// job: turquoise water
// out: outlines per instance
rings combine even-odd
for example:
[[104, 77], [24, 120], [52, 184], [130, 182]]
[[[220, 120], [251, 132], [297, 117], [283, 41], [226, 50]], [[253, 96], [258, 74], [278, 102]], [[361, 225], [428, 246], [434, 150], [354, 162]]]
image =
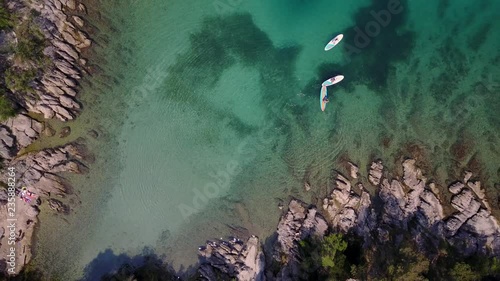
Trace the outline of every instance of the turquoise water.
[[[146, 249], [163, 256], [177, 268], [184, 269], [195, 262], [197, 247], [207, 239], [232, 234], [255, 234], [265, 237], [272, 233], [279, 218], [278, 204], [293, 196], [314, 202], [326, 194], [332, 169], [342, 169], [345, 159], [358, 163], [363, 172], [371, 160], [380, 156], [391, 169], [404, 156], [414, 156], [439, 186], [444, 186], [468, 167], [481, 177], [491, 198], [498, 198], [496, 184], [500, 183], [499, 118], [500, 99], [497, 76], [500, 58], [498, 48], [500, 26], [495, 13], [500, 6], [498, 1], [441, 1], [435, 4], [401, 1], [401, 10], [374, 34], [366, 46], [356, 45], [354, 27], [364, 29], [376, 13], [387, 9], [388, 1], [228, 1], [159, 1], [108, 1], [98, 5], [100, 22], [96, 24], [96, 73], [83, 85], [85, 113], [73, 124], [85, 129], [97, 128], [101, 134], [97, 140], [88, 139], [87, 144], [96, 157], [88, 175], [72, 177], [76, 189], [74, 214], [69, 217], [56, 217], [47, 214], [42, 218], [36, 262], [52, 274], [68, 280], [78, 279], [86, 273], [97, 274], [96, 263], [106, 270]], [[330, 101], [325, 112], [320, 111], [318, 100], [321, 82], [339, 72], [347, 77], [342, 83], [329, 88]], [[328, 53], [323, 51], [324, 45], [337, 33], [346, 34], [341, 44]], [[302, 189], [307, 180], [313, 189], [307, 193]], [[349, 46], [358, 47], [351, 55]], [[56, 230], [63, 223], [65, 231]]]

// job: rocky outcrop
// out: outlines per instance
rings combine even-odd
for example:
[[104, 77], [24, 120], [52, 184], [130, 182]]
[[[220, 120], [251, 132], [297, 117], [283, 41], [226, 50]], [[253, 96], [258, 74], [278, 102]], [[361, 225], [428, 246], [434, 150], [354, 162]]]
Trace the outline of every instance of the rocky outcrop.
[[[0, 123], [0, 155], [3, 166], [13, 168], [16, 176], [16, 190], [26, 187], [29, 191], [42, 198], [42, 204], [47, 204], [50, 209], [62, 213], [68, 213], [70, 209], [63, 201], [52, 197], [64, 197], [68, 191], [65, 179], [59, 173], [64, 172], [82, 173], [87, 169], [82, 163], [83, 155], [81, 146], [74, 144], [23, 154], [23, 149], [33, 143], [42, 133], [47, 136], [54, 136], [55, 130], [32, 117], [37, 113], [48, 119], [55, 118], [65, 121], [74, 119], [82, 108], [77, 99], [78, 82], [85, 71], [84, 66], [87, 61], [81, 53], [93, 44], [82, 28], [86, 26], [85, 18], [81, 16], [88, 11], [83, 4], [73, 0], [43, 0], [31, 1], [9, 0], [4, 4], [10, 12], [16, 13], [16, 27], [26, 23], [37, 34], [43, 34], [46, 40], [43, 44], [43, 57], [25, 60], [13, 59], [17, 56], [4, 56], [11, 69], [22, 71], [29, 70], [37, 75], [29, 83], [29, 90], [22, 88], [11, 89], [8, 94], [22, 109], [20, 114]], [[21, 270], [23, 265], [31, 259], [30, 247], [34, 225], [37, 221], [38, 207], [16, 196], [18, 229], [16, 240], [19, 246], [18, 253], [17, 271]], [[7, 210], [4, 205], [6, 197], [2, 189], [0, 193], [0, 217], [3, 222], [7, 215]], [[1, 38], [13, 44], [20, 42], [15, 29]], [[0, 242], [0, 256], [5, 258], [7, 249], [6, 237], [1, 237]], [[1, 172], [0, 180], [5, 182], [8, 173]], [[70, 130], [62, 131], [62, 137], [69, 135]], [[0, 258], [0, 267], [3, 262]]]
[[277, 241], [280, 246], [279, 249], [282, 253], [287, 253], [294, 252], [297, 246], [297, 242], [311, 236], [317, 236], [322, 237], [325, 233], [328, 227], [324, 218], [320, 215], [315, 207], [308, 208], [304, 203], [298, 200], [291, 200], [288, 207], [288, 212], [283, 216], [278, 224], [277, 233]]
[[314, 206], [309, 206], [298, 200], [294, 199], [289, 202], [288, 210], [280, 219], [276, 233], [276, 242], [273, 255], [273, 259], [277, 262], [284, 263], [280, 271], [277, 275], [276, 280], [296, 280], [299, 275], [298, 262], [298, 242], [305, 239], [312, 238], [321, 238], [325, 235], [328, 228], [327, 222]]
[[[221, 272], [230, 277], [239, 280], [265, 280], [265, 262], [264, 255], [257, 237], [253, 236], [245, 242], [236, 238], [232, 238], [228, 241], [207, 241], [206, 245], [199, 248], [200, 264], [199, 274], [206, 280], [217, 280], [217, 271]], [[289, 202], [288, 210], [281, 218], [277, 228], [272, 259], [279, 263], [283, 263], [280, 271], [273, 280], [295, 280], [298, 276], [298, 242], [311, 237], [322, 238], [325, 234], [328, 228], [326, 220], [321, 216], [316, 208], [312, 206], [308, 206], [299, 200], [294, 199]]]
[[444, 217], [443, 206], [447, 202], [441, 202], [439, 192], [434, 183], [428, 183], [422, 172], [415, 164], [415, 160], [409, 158], [403, 162], [403, 179], [384, 178], [382, 174], [383, 167], [381, 161], [373, 162], [370, 169], [369, 181], [374, 185], [379, 185], [378, 196], [382, 204], [377, 213], [372, 207], [369, 194], [359, 184], [359, 192], [354, 192], [350, 181], [341, 175], [337, 176], [336, 185], [329, 198], [324, 199], [323, 208], [326, 212], [329, 224], [340, 231], [345, 232], [354, 231], [365, 238], [365, 243], [371, 236], [378, 237], [380, 242], [386, 242], [391, 239], [390, 230], [410, 232], [421, 249], [426, 250], [433, 247], [437, 249], [440, 239], [446, 239], [450, 244], [455, 245], [467, 255], [477, 253], [498, 255], [500, 251], [500, 230], [497, 219], [492, 216], [489, 205], [480, 186], [480, 182], [470, 180], [473, 174], [467, 173], [465, 177], [466, 183], [458, 181], [451, 184], [448, 189], [453, 195], [449, 203], [457, 212], [448, 217]]
[[[30, 1], [26, 10], [33, 10], [39, 12], [33, 20], [41, 29], [49, 44], [43, 52], [51, 61], [50, 65], [45, 68], [42, 76], [32, 82], [33, 93], [27, 94], [18, 94], [16, 99], [29, 111], [42, 114], [46, 119], [57, 118], [63, 121], [71, 120], [75, 118], [81, 108], [80, 104], [75, 98], [77, 91], [78, 84], [83, 68], [81, 64], [81, 54], [83, 50], [91, 46], [91, 41], [81, 28], [85, 26], [83, 18], [73, 14], [80, 12], [76, 8], [76, 2], [63, 0], [42, 0], [38, 1]], [[72, 16], [65, 15], [68, 11]]]
[[29, 145], [38, 138], [44, 127], [43, 124], [25, 114], [19, 114], [14, 117], [8, 119], [0, 124], [0, 156], [4, 159], [11, 159], [16, 156], [19, 150]]
[[206, 246], [199, 247], [200, 265], [199, 271], [202, 277], [207, 280], [214, 281], [218, 280], [217, 275], [214, 269], [218, 270], [227, 275], [238, 280], [247, 281], [255, 280], [260, 281], [265, 280], [264, 273], [265, 263], [259, 240], [256, 236], [252, 236], [245, 242], [236, 238], [232, 238], [228, 241], [207, 241]]
[[[473, 174], [465, 173], [464, 182], [458, 181], [449, 185], [448, 189], [452, 195], [449, 203], [457, 212], [445, 218], [442, 199], [446, 198], [433, 182], [428, 182], [422, 171], [416, 165], [416, 160], [408, 159], [402, 163], [403, 171], [402, 178], [383, 177], [383, 168], [381, 161], [372, 162], [369, 181], [374, 185], [378, 185], [378, 192], [372, 196], [361, 183], [354, 184], [341, 174], [336, 175], [335, 186], [329, 196], [323, 200], [322, 216], [316, 208], [295, 199], [290, 200], [287, 212], [280, 219], [277, 230], [271, 241], [272, 248], [268, 250], [268, 261], [275, 265], [279, 264], [279, 269], [272, 272], [266, 271], [267, 280], [298, 280], [302, 278], [300, 270], [299, 242], [308, 238], [322, 239], [329, 229], [346, 233], [355, 233], [365, 241], [363, 247], [378, 246], [393, 242], [396, 246], [403, 240], [402, 233], [410, 235], [422, 252], [432, 259], [439, 255], [439, 245], [442, 239], [455, 246], [463, 254], [500, 255], [500, 227], [498, 221], [488, 209], [486, 199], [478, 181], [471, 181]], [[259, 249], [257, 237], [253, 237], [246, 242], [234, 238], [229, 241], [208, 241], [206, 246], [200, 248], [200, 258], [202, 262], [200, 273], [206, 280], [217, 280], [219, 271], [239, 280], [263, 280], [264, 260]]]
[[[59, 200], [52, 198], [56, 196], [62, 198], [67, 194], [65, 179], [58, 173], [65, 172], [81, 173], [87, 170], [82, 163], [83, 157], [83, 147], [75, 144], [69, 144], [61, 147], [48, 149], [37, 152], [28, 153], [10, 161], [9, 166], [14, 171], [16, 180], [15, 188], [19, 190], [25, 187], [31, 192], [40, 198], [45, 199], [49, 207], [58, 212], [65, 213], [69, 213], [69, 207]], [[16, 211], [15, 216], [17, 220], [16, 230], [17, 249], [17, 265], [16, 270], [20, 271], [23, 265], [27, 263], [31, 258], [31, 246], [33, 233], [39, 211], [37, 203], [33, 202], [29, 203], [24, 201], [18, 196], [16, 196]], [[0, 241], [0, 256], [5, 257], [9, 250], [7, 242], [7, 237], [3, 237]], [[4, 200], [0, 200], [0, 219], [4, 222], [8, 214]], [[7, 182], [8, 173], [2, 173], [0, 176], [0, 181]], [[1, 196], [5, 198], [5, 194]]]
[[[19, 175], [17, 181], [19, 186], [27, 186], [37, 194], [42, 194], [46, 196], [64, 196], [66, 192], [65, 182], [63, 178], [56, 173], [65, 172], [82, 173], [87, 168], [80, 162], [83, 159], [82, 148], [75, 144], [69, 144], [62, 147], [45, 149], [39, 152], [27, 154], [17, 158], [10, 162], [10, 166], [14, 168], [17, 174]], [[0, 176], [0, 180], [4, 180], [4, 176]]]
[[371, 200], [369, 195], [365, 190], [362, 184], [358, 184], [358, 192], [355, 192], [351, 187], [351, 182], [343, 176], [339, 174], [336, 180], [336, 186], [329, 197], [323, 200], [323, 207], [331, 224], [341, 231], [346, 232], [352, 228], [359, 225], [358, 232], [363, 236], [370, 227], [369, 222]]

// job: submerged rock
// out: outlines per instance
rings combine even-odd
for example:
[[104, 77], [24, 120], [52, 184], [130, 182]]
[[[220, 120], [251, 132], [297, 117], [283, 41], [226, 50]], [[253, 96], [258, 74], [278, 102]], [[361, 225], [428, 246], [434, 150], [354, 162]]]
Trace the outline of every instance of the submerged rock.
[[68, 126], [66, 126], [62, 128], [60, 134], [59, 132], [59, 137], [62, 138], [68, 137], [71, 133], [71, 128]]
[[48, 200], [49, 208], [59, 213], [61, 213], [68, 214], [70, 209], [68, 208], [70, 207], [64, 204], [60, 201], [56, 199], [51, 198]]

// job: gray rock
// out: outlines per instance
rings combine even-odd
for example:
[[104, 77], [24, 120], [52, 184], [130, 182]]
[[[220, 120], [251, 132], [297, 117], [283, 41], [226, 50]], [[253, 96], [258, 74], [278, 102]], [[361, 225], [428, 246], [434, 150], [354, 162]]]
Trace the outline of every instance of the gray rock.
[[449, 191], [453, 194], [457, 194], [463, 189], [464, 185], [464, 184], [460, 182], [456, 182], [452, 184], [448, 187]]
[[44, 129], [43, 132], [44, 135], [49, 137], [54, 136], [56, 132], [50, 125], [46, 124]]
[[369, 180], [372, 184], [376, 186], [380, 184], [380, 181], [382, 177], [382, 173], [383, 169], [382, 161], [378, 160], [378, 161], [372, 163], [370, 167], [369, 174]]
[[77, 60], [79, 59], [79, 55], [77, 51], [70, 45], [61, 41], [57, 40], [53, 40], [52, 43], [55, 47], [57, 47], [60, 51], [64, 52], [70, 56], [75, 60]]
[[453, 196], [451, 201], [451, 205], [460, 212], [466, 214], [468, 218], [475, 214], [476, 214], [480, 207], [480, 203], [476, 200], [475, 199], [473, 193], [470, 189], [464, 189], [458, 194]]
[[76, 5], [76, 1], [74, 0], [67, 0], [65, 4], [69, 9], [74, 10], [75, 10], [77, 6]]
[[44, 104], [38, 104], [34, 109], [33, 111], [43, 114], [45, 119], [50, 119], [54, 117], [55, 116], [55, 112], [48, 106]]
[[8, 201], [8, 197], [7, 190], [2, 188], [1, 190], [0, 188], [0, 201], [4, 201], [2, 202]]
[[388, 180], [384, 179], [382, 182], [380, 191], [379, 196], [384, 203], [384, 212], [382, 216], [383, 221], [387, 224], [401, 227], [406, 228], [406, 213], [405, 208], [406, 204], [405, 195], [401, 184], [399, 181], [393, 180], [390, 185]]
[[80, 105], [70, 96], [66, 95], [61, 95], [59, 98], [60, 101], [62, 106], [69, 109], [80, 109]]
[[85, 5], [81, 3], [79, 3], [78, 6], [78, 11], [79, 11], [85, 14], [87, 13], [87, 9]]
[[97, 139], [99, 137], [99, 133], [95, 130], [89, 130], [87, 134], [91, 137], [95, 139]]
[[350, 162], [348, 162], [348, 164], [350, 167], [350, 174], [351, 178], [356, 179], [357, 179], [359, 170], [358, 166]]
[[[36, 139], [37, 139], [43, 128], [43, 124], [39, 122], [26, 115], [22, 114], [19, 114], [14, 117], [9, 119], [3, 124], [10, 129], [11, 137], [13, 136], [17, 143], [16, 145], [8, 145], [12, 143], [9, 138], [2, 138], [7, 146], [12, 147], [23, 148], [29, 145]], [[7, 131], [3, 131], [3, 135], [7, 137]], [[0, 136], [2, 133], [0, 129]], [[14, 152], [17, 153], [17, 150]]]
[[50, 198], [48, 201], [49, 208], [59, 213], [68, 214], [70, 209], [69, 207], [60, 201], [56, 199]]
[[55, 114], [55, 116], [63, 121], [73, 120], [74, 118], [74, 114], [72, 113], [67, 109], [61, 106], [57, 105], [51, 107], [54, 110]]
[[66, 61], [62, 60], [55, 60], [54, 63], [57, 68], [63, 73], [67, 75], [76, 79], [79, 77], [79, 72], [77, 68]]
[[465, 171], [464, 178], [464, 182], [467, 183], [472, 176], [473, 175], [471, 171]]
[[265, 280], [264, 273], [265, 263], [263, 253], [260, 246], [259, 240], [256, 236], [252, 236], [244, 243], [238, 239], [232, 239], [228, 241], [207, 241], [206, 246], [200, 247], [199, 252], [201, 266], [199, 272], [206, 280], [217, 280], [213, 271], [209, 266], [218, 269], [229, 276], [238, 280], [246, 281], [257, 280], [261, 281]]
[[421, 172], [415, 165], [415, 160], [413, 159], [408, 159], [403, 162], [403, 168], [404, 174], [403, 178], [404, 182], [408, 187], [413, 188], [418, 185], [419, 185], [420, 182]]
[[[29, 186], [34, 193], [46, 196], [50, 194], [58, 196], [64, 196], [66, 192], [66, 184], [62, 177], [56, 175], [61, 172], [71, 172], [78, 173], [83, 171], [83, 167], [77, 159], [82, 159], [83, 157], [80, 153], [80, 149], [73, 144], [69, 144], [60, 148], [47, 149], [37, 152], [28, 153], [18, 157], [10, 162], [10, 166], [14, 167], [19, 177], [17, 180], [19, 186]], [[6, 173], [0, 174], [0, 180], [6, 181]]]
[[8, 129], [7, 127], [4, 127], [0, 125], [0, 156], [4, 159], [10, 159], [14, 157], [17, 153], [19, 149], [15, 143], [14, 138], [14, 137]]
[[485, 190], [483, 189], [481, 189], [481, 185], [480, 181], [476, 181], [472, 182], [473, 181], [469, 181], [468, 180], [467, 185], [476, 195], [480, 200], [485, 199]]
[[427, 219], [427, 227], [435, 224], [441, 222], [444, 218], [443, 208], [435, 194], [428, 190], [424, 190], [421, 195], [421, 201], [420, 208]]
[[288, 212], [284, 215], [283, 215], [278, 224], [277, 235], [277, 239], [280, 246], [280, 250], [284, 253], [292, 253], [296, 249], [298, 241], [307, 237], [314, 236], [322, 237], [325, 233], [327, 229], [327, 224], [323, 217], [318, 213], [314, 207], [310, 208], [310, 209], [305, 206], [303, 202], [294, 199], [290, 201]]
[[82, 49], [90, 47], [92, 43], [91, 41], [86, 34], [81, 31], [78, 31], [78, 38], [80, 38], [80, 43], [76, 46], [81, 49]]
[[500, 234], [500, 230], [498, 222], [491, 214], [490, 212], [482, 208], [478, 213], [471, 217], [467, 222], [465, 226], [468, 231], [475, 233], [480, 236], [492, 236]]

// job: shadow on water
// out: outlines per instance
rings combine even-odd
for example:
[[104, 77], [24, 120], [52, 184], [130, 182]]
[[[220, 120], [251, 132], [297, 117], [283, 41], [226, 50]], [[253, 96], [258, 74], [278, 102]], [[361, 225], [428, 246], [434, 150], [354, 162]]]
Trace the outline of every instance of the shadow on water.
[[88, 280], [98, 280], [105, 275], [111, 272], [116, 272], [125, 264], [131, 267], [139, 266], [144, 264], [146, 257], [151, 254], [150, 249], [144, 249], [142, 254], [135, 256], [131, 257], [127, 255], [123, 254], [115, 254], [111, 249], [107, 249], [103, 252], [100, 252], [85, 268], [84, 272], [84, 277], [81, 281]]
[[205, 114], [209, 114], [219, 120], [228, 118], [232, 121], [228, 124], [240, 135], [244, 136], [254, 131], [252, 127], [241, 120], [232, 112], [224, 111], [215, 108], [207, 101], [211, 98], [204, 95], [216, 86], [224, 72], [237, 64], [258, 70], [261, 93], [261, 105], [267, 111], [266, 117], [276, 117], [275, 108], [286, 109], [287, 98], [283, 94], [292, 86], [297, 84], [294, 72], [294, 65], [300, 51], [299, 46], [290, 46], [282, 48], [274, 47], [268, 35], [256, 26], [250, 14], [233, 14], [222, 17], [212, 17], [205, 19], [200, 30], [190, 36], [190, 50], [178, 56], [175, 64], [168, 70], [169, 74], [163, 85], [161, 93], [163, 99], [181, 103], [188, 103]]
[[193, 274], [194, 268], [192, 267], [186, 269], [182, 268], [177, 272], [172, 269], [169, 265], [164, 262], [163, 258], [154, 254], [152, 249], [144, 248], [141, 254], [134, 256], [129, 256], [125, 254], [115, 254], [112, 250], [108, 249], [101, 253], [92, 261], [86, 266], [84, 276], [80, 281], [89, 281], [100, 280], [104, 281], [119, 280], [128, 280], [133, 277], [136, 280], [180, 280], [178, 276]]
[[[355, 81], [364, 81], [372, 90], [382, 93], [380, 90], [387, 86], [387, 80], [395, 63], [400, 62], [409, 57], [414, 47], [416, 38], [416, 32], [405, 29], [409, 11], [409, 6], [407, 1], [400, 1], [402, 10], [400, 13], [392, 14], [390, 20], [386, 26], [380, 26], [380, 31], [372, 37], [364, 35], [369, 39], [359, 42], [358, 29], [365, 33], [365, 34], [370, 22], [376, 22], [372, 13], [387, 10], [388, 1], [384, 1], [372, 0], [370, 5], [359, 9], [353, 16], [354, 25], [347, 28], [343, 31], [345, 43], [343, 45], [344, 56], [350, 58], [350, 61], [343, 65], [341, 69], [346, 77], [355, 77]], [[349, 81], [347, 80], [343, 83], [345, 88], [349, 86]], [[356, 52], [352, 53], [352, 48], [357, 48]]]

